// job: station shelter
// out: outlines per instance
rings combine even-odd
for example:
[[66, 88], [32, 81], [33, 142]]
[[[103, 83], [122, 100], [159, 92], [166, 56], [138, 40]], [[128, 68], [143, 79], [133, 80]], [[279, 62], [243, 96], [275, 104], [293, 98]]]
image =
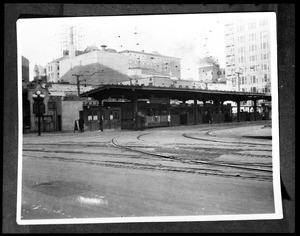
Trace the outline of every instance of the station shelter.
[[[86, 127], [88, 126], [90, 130], [101, 129], [120, 129], [137, 130], [147, 128], [184, 125], [192, 125], [206, 123], [219, 123], [236, 121], [259, 120], [268, 117], [264, 115], [266, 110], [270, 113], [271, 95], [262, 93], [245, 92], [210, 90], [192, 89], [188, 88], [160, 87], [137, 85], [125, 85], [108, 84], [102, 85], [97, 88], [81, 94], [80, 97], [88, 97], [94, 101], [83, 105], [83, 111]], [[253, 101], [252, 112], [242, 112], [241, 107], [242, 101]], [[226, 101], [231, 101], [237, 103], [236, 108], [237, 112], [234, 114], [230, 103], [225, 104]], [[260, 106], [260, 113], [258, 110], [258, 101], [263, 101], [264, 106]]]

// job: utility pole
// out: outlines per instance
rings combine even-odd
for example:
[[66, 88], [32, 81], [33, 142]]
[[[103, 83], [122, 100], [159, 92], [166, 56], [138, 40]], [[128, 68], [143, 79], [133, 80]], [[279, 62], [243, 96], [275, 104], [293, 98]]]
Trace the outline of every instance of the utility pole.
[[238, 76], [238, 91], [240, 91], [240, 74], [242, 74], [242, 72], [235, 72]]
[[72, 74], [72, 76], [76, 76], [77, 80], [77, 84], [78, 98], [80, 95], [80, 84], [79, 77], [84, 75], [82, 74]]

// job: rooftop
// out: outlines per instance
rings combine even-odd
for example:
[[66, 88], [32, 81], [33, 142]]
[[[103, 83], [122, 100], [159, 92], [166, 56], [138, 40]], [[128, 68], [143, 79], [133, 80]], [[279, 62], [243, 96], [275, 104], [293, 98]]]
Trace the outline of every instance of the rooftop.
[[132, 52], [133, 53], [137, 53], [142, 54], [155, 56], [160, 57], [164, 57], [169, 58], [180, 59], [181, 61], [181, 58], [171, 56], [167, 56], [156, 53], [147, 53], [142, 51], [126, 50], [122, 50], [124, 51], [119, 51], [119, 53], [128, 53]]

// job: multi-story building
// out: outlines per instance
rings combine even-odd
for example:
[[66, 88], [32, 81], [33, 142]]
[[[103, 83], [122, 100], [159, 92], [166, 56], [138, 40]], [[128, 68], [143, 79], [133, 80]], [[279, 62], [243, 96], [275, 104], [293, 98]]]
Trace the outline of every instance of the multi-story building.
[[233, 90], [239, 91], [260, 92], [266, 93], [267, 92], [271, 92], [271, 65], [270, 61], [271, 57], [270, 42], [270, 23], [267, 18], [251, 18], [247, 19], [237, 19], [233, 21], [228, 21], [225, 25], [225, 45], [226, 63], [225, 74], [228, 79], [232, 81]]
[[[104, 44], [101, 50], [94, 46], [90, 46], [85, 49], [81, 55], [77, 55], [70, 50], [70, 55], [62, 60], [59, 61], [59, 67], [60, 81], [63, 81], [72, 83], [76, 83], [76, 75], [80, 76], [80, 79], [86, 80], [87, 84], [98, 85], [102, 83], [114, 83], [118, 81], [123, 81], [129, 79], [129, 58], [125, 55], [119, 53], [112, 49], [108, 49]], [[74, 48], [71, 50], [75, 50]]]
[[205, 89], [205, 83], [197, 81], [191, 80], [181, 80], [165, 76], [147, 76], [149, 77], [131, 79], [127, 81], [122, 82], [121, 84], [128, 85], [141, 85], [146, 86], [165, 87], [175, 87], [179, 88], [198, 89]]
[[199, 67], [198, 72], [199, 76], [199, 80], [203, 82], [213, 82], [213, 83], [217, 82], [220, 77], [221, 79], [222, 73], [222, 71], [218, 65], [205, 65], [207, 66], [203, 66]]
[[43, 77], [47, 75], [47, 71], [45, 66], [43, 66], [35, 64], [33, 74], [35, 79], [37, 76], [38, 78]]
[[22, 80], [25, 82], [29, 82], [29, 60], [23, 56], [22, 57]]
[[68, 54], [47, 64], [47, 75], [50, 82], [65, 82], [76, 83], [76, 75], [77, 75], [88, 84], [95, 85], [110, 83], [116, 83], [133, 79], [138, 79], [153, 76], [166, 76], [176, 78], [180, 78], [180, 59], [178, 58], [164, 56], [157, 53], [155, 54], [143, 53], [145, 52], [127, 51], [117, 52], [116, 50], [108, 48], [103, 44], [101, 50], [94, 45], [88, 47], [83, 51], [78, 54], [74, 46], [70, 45], [68, 50]]
[[60, 77], [60, 64], [59, 62], [64, 59], [65, 59], [65, 57], [61, 57], [61, 58], [54, 59], [54, 60], [48, 63], [47, 62], [46, 68], [47, 82], [53, 82], [55, 83], [59, 81]]
[[147, 53], [143, 51], [123, 50], [125, 51], [120, 51], [119, 53], [123, 54], [129, 57], [129, 68], [131, 69], [138, 68], [149, 69], [157, 72], [162, 75], [180, 78], [181, 76], [181, 67], [180, 58], [173, 57], [162, 55], [157, 52]]
[[[47, 88], [51, 95], [52, 96], [63, 96], [61, 97], [70, 96], [74, 96], [78, 95], [78, 88], [76, 84], [60, 83], [47, 83]], [[80, 84], [80, 91], [81, 93], [86, 92], [95, 88], [95, 86], [86, 85], [84, 84]]]
[[60, 31], [60, 37], [61, 53], [65, 53], [64, 52], [69, 50], [69, 45], [75, 45], [77, 51], [78, 50], [84, 50], [85, 48], [85, 34], [83, 28], [79, 26], [75, 26], [63, 25]]

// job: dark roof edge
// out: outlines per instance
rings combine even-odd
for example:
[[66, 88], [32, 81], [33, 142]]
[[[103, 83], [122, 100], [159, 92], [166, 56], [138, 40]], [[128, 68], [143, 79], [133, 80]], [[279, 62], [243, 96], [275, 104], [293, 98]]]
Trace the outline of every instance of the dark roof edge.
[[80, 96], [87, 96], [92, 93], [106, 89], [113, 88], [135, 89], [147, 90], [151, 90], [172, 91], [192, 92], [201, 93], [208, 93], [221, 94], [236, 95], [240, 95], [258, 97], [273, 97], [270, 95], [261, 93], [241, 92], [234, 91], [218, 90], [206, 90], [187, 88], [166, 87], [147, 86], [137, 85], [124, 85], [108, 84], [104, 84], [106, 85], [102, 85], [97, 88], [91, 90], [84, 93], [80, 94]]

